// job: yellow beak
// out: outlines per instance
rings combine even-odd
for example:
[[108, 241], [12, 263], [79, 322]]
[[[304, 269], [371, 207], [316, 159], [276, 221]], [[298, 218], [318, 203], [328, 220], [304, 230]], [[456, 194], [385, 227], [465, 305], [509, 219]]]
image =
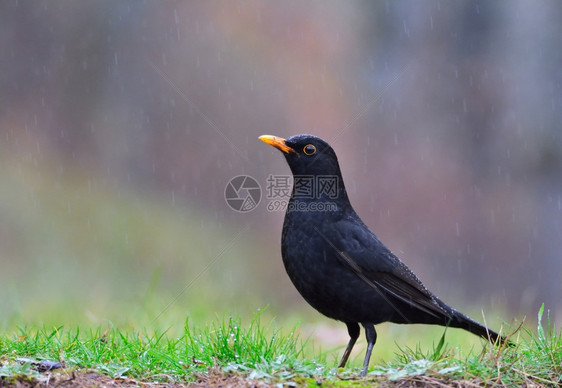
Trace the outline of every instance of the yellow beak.
[[274, 136], [268, 135], [263, 135], [259, 137], [259, 139], [268, 144], [286, 153], [292, 152], [296, 152], [295, 151], [292, 147], [287, 146], [285, 141], [286, 139]]

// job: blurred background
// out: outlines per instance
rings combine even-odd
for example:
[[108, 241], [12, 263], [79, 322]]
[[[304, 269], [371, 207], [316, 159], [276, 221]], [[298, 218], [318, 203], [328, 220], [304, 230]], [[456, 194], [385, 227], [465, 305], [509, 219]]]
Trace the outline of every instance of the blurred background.
[[[182, 327], [186, 316], [200, 324], [225, 313], [249, 318], [262, 308], [282, 325], [300, 321], [304, 332], [343, 347], [348, 340], [344, 326], [321, 317], [300, 298], [284, 272], [280, 255], [281, 211], [268, 211], [265, 197], [255, 209], [240, 214], [225, 203], [225, 185], [236, 175], [253, 176], [265, 191], [267, 176], [290, 174], [281, 153], [256, 139], [264, 133], [285, 137], [307, 132], [324, 138], [336, 149], [352, 203], [367, 225], [444, 301], [495, 327], [524, 320], [531, 328], [542, 302], [561, 326], [562, 308], [562, 5], [557, 1], [465, 2], [381, 2], [313, 1], [150, 2], [136, 1], [2, 1], [0, 7], [0, 326], [5, 329], [32, 324], [138, 327]], [[392, 325], [382, 328], [395, 334], [385, 342], [416, 341], [406, 327]]]

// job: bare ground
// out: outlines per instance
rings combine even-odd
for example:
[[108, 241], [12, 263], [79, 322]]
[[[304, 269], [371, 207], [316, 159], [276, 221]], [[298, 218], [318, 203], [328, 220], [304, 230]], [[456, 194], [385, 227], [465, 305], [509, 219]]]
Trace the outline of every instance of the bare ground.
[[168, 383], [160, 382], [150, 382], [142, 381], [126, 378], [113, 378], [95, 371], [85, 370], [79, 371], [44, 373], [44, 379], [29, 378], [24, 376], [18, 378], [5, 380], [0, 379], [0, 387], [33, 388], [68, 387], [76, 387], [80, 388], [93, 387], [121, 388], [134, 387], [151, 387], [158, 388], [171, 387], [175, 388], [188, 387], [268, 387], [269, 385], [265, 382], [247, 380], [243, 376], [231, 374], [226, 374], [218, 372], [214, 372], [207, 375], [200, 375], [196, 376], [198, 381], [190, 383], [178, 383], [172, 381]]
[[[207, 374], [196, 375], [196, 381], [189, 383], [176, 383], [170, 376], [170, 382], [150, 382], [124, 378], [113, 378], [95, 371], [87, 370], [65, 370], [54, 372], [44, 372], [41, 379], [30, 378], [24, 376], [17, 378], [4, 379], [0, 378], [0, 387], [33, 388], [68, 387], [76, 387], [80, 388], [93, 387], [121, 388], [126, 387], [152, 387], [159, 388], [170, 387], [174, 388], [187, 387], [254, 387], [258, 388], [267, 387], [278, 387], [280, 383], [261, 380], [250, 380], [241, 375], [214, 370]], [[501, 381], [451, 380], [426, 376], [416, 376], [392, 381], [379, 377], [364, 379], [342, 380], [317, 380], [302, 378], [296, 378], [292, 384], [285, 382], [284, 386], [305, 386], [332, 387], [336, 386], [353, 387], [361, 387], [374, 386], [387, 388], [426, 387], [456, 387], [460, 388], [471, 387], [504, 387]], [[530, 380], [525, 384], [521, 385], [527, 387], [542, 387]]]

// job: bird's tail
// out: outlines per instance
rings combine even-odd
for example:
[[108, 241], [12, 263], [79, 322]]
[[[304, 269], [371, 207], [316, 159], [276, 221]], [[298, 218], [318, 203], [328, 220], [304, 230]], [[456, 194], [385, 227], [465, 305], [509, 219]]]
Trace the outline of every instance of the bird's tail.
[[461, 328], [490, 341], [491, 343], [500, 345], [505, 344], [511, 346], [515, 345], [505, 337], [467, 316], [455, 310], [454, 309], [454, 313], [449, 324], [450, 327]]

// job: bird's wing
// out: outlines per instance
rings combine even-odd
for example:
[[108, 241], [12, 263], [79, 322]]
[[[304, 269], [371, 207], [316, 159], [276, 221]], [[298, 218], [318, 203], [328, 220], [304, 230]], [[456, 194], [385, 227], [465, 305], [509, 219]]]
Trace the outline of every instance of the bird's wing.
[[[432, 293], [428, 290], [411, 270], [404, 264], [373, 234], [369, 230], [362, 222], [357, 223], [346, 221], [344, 227], [335, 228], [339, 231], [344, 231], [342, 235], [332, 237], [331, 244], [338, 252], [338, 257], [364, 281], [379, 292], [384, 297], [390, 295], [409, 305], [436, 317], [444, 317], [449, 316], [449, 312], [444, 309], [436, 300]], [[326, 234], [325, 238], [330, 239]], [[391, 300], [386, 300], [391, 304]]]
[[397, 265], [391, 272], [371, 271], [366, 270], [367, 277], [371, 278], [373, 282], [389, 292], [393, 295], [413, 306], [429, 314], [438, 317], [449, 314], [436, 302], [435, 298], [425, 287], [412, 271], [401, 262], [397, 260]]

